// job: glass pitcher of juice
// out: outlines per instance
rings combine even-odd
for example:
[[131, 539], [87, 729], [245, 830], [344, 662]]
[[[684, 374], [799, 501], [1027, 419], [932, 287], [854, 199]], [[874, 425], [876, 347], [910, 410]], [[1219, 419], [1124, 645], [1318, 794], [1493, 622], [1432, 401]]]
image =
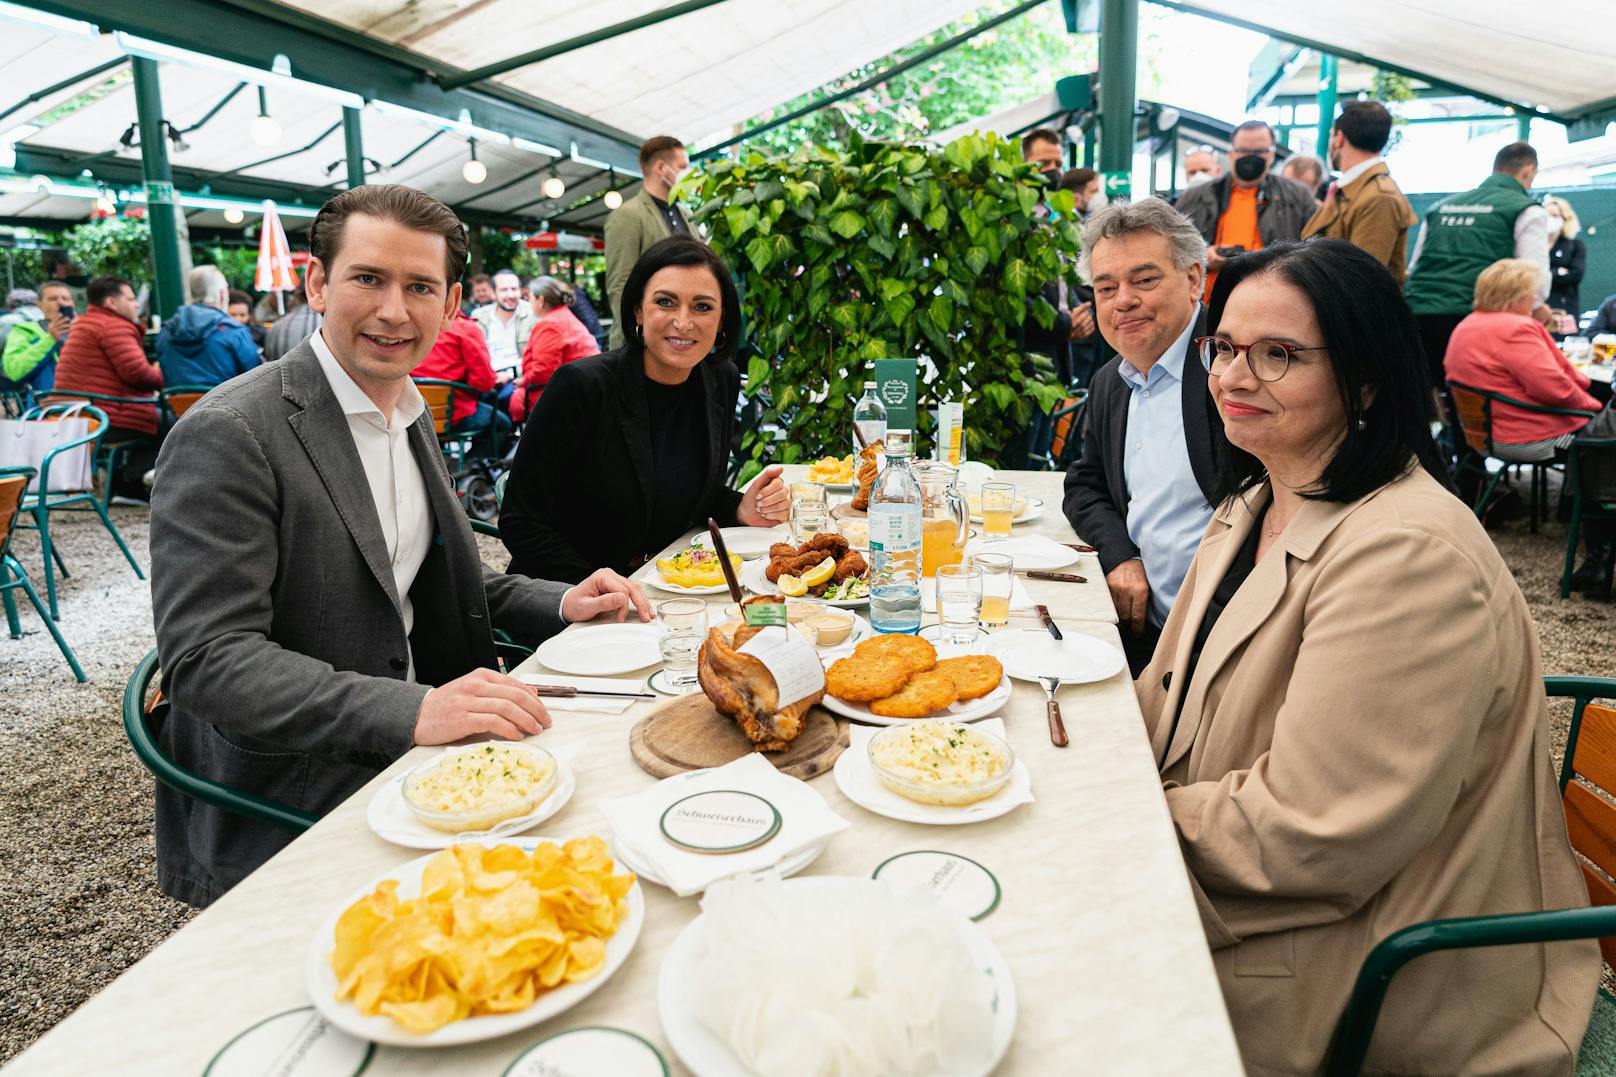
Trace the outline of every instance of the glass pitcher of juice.
[[910, 465], [922, 493], [922, 576], [934, 578], [939, 566], [961, 563], [969, 532], [967, 503], [954, 484], [958, 470], [940, 462], [922, 461]]

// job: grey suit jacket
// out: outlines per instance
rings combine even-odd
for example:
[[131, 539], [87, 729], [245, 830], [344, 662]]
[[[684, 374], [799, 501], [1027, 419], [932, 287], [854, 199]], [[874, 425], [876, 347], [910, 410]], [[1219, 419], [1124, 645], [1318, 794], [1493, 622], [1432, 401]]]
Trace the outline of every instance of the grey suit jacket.
[[[221, 385], [186, 413], [162, 445], [153, 494], [150, 539], [154, 620], [169, 711], [157, 734], [181, 767], [316, 815], [331, 810], [412, 746], [415, 718], [428, 688], [496, 662], [490, 626], [506, 627], [522, 638], [543, 638], [560, 631], [564, 585], [499, 574], [482, 565], [425, 412], [408, 433], [435, 515], [433, 543], [411, 590], [415, 630], [406, 641], [389, 555], [349, 425], [307, 341], [277, 361]], [[290, 841], [293, 835], [184, 797], [159, 784], [157, 795], [158, 880], [165, 893], [196, 905], [208, 904]], [[412, 651], [418, 681], [405, 680]]]

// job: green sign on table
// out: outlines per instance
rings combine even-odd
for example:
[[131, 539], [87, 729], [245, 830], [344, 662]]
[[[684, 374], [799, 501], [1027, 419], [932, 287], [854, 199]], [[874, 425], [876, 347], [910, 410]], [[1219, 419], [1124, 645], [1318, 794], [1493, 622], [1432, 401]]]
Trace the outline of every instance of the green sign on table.
[[889, 430], [916, 431], [916, 415], [917, 362], [912, 358], [899, 359], [874, 359], [874, 376], [878, 395], [887, 412], [887, 426]]

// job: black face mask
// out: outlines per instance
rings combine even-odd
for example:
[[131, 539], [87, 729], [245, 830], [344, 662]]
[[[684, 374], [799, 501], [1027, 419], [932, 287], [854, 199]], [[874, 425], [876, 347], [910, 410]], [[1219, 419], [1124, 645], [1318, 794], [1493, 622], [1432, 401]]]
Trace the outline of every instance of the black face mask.
[[1239, 156], [1234, 162], [1233, 169], [1237, 177], [1243, 181], [1250, 182], [1259, 179], [1267, 169], [1267, 163], [1263, 157], [1254, 155]]
[[1041, 175], [1046, 185], [1050, 188], [1055, 188], [1059, 183], [1063, 172], [1058, 168], [1042, 171]]

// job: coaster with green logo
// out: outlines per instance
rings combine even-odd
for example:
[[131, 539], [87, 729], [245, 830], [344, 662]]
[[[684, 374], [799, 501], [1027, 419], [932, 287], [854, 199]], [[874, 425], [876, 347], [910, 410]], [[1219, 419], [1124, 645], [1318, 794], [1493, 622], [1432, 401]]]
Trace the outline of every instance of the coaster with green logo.
[[280, 1013], [260, 1021], [235, 1035], [213, 1058], [204, 1071], [204, 1077], [262, 1077], [268, 1073], [278, 1077], [352, 1077], [364, 1072], [375, 1050], [374, 1044], [352, 1037], [331, 1025], [310, 1006]]
[[978, 862], [956, 854], [932, 850], [921, 850], [896, 855], [881, 863], [872, 874], [873, 878], [883, 879], [900, 888], [916, 888], [928, 890], [937, 896], [943, 904], [975, 921], [984, 918], [996, 909], [1002, 896], [1000, 885], [995, 876]]
[[777, 808], [761, 796], [739, 790], [711, 790], [690, 795], [675, 802], [664, 812], [659, 823], [661, 833], [668, 842], [685, 850], [707, 854], [724, 854], [744, 851], [763, 844], [777, 835], [783, 819]]
[[609, 1074], [613, 1077], [668, 1077], [670, 1070], [664, 1058], [654, 1045], [635, 1032], [606, 1026], [587, 1026], [558, 1032], [535, 1043], [518, 1056], [504, 1072], [503, 1077], [592, 1077]]

